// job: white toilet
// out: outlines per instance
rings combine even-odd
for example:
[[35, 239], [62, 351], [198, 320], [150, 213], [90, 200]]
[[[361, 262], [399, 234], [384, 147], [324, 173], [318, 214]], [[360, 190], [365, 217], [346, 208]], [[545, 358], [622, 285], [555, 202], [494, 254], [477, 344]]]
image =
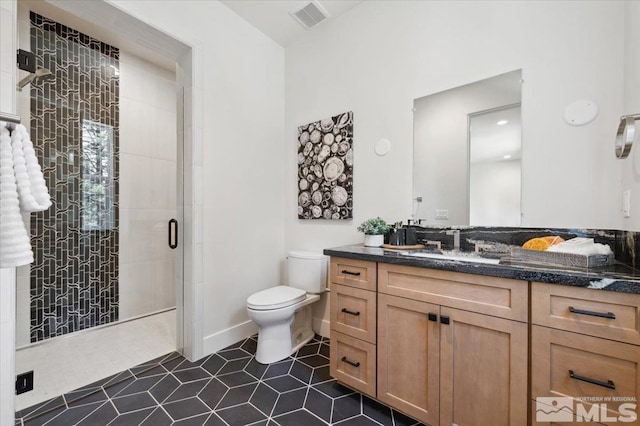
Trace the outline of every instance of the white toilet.
[[259, 329], [256, 359], [259, 363], [267, 364], [282, 360], [289, 356], [303, 346], [313, 338], [311, 304], [320, 299], [320, 294], [326, 290], [327, 268], [327, 257], [321, 254], [301, 251], [290, 251], [288, 255], [288, 261], [287, 265], [289, 285], [276, 286], [253, 294], [247, 300], [247, 309], [249, 317], [258, 325]]

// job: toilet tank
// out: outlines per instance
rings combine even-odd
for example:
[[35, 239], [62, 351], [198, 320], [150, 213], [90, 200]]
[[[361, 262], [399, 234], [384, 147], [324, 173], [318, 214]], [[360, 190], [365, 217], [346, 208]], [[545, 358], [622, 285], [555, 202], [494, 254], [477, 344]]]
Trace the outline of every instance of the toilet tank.
[[320, 293], [325, 291], [327, 278], [327, 257], [319, 253], [300, 251], [292, 251], [288, 253], [288, 261], [287, 265], [288, 275], [288, 284], [289, 286], [301, 289], [309, 293]]

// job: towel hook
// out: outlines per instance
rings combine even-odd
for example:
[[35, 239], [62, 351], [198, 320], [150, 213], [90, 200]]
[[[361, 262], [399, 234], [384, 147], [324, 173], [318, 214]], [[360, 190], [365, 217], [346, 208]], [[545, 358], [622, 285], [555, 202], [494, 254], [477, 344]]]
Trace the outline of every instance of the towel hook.
[[0, 112], [0, 121], [3, 121], [7, 123], [7, 129], [11, 131], [15, 128], [15, 124], [20, 124], [21, 120], [20, 116], [13, 114]]

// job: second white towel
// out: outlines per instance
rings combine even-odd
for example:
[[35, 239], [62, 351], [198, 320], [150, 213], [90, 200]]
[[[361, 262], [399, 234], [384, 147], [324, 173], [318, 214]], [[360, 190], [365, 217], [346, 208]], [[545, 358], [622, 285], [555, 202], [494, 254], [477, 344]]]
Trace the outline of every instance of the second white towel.
[[0, 268], [14, 267], [31, 263], [33, 262], [33, 253], [30, 244], [30, 240], [20, 213], [20, 205], [14, 170], [13, 152], [9, 133], [4, 124], [0, 122]]
[[40, 166], [37, 160], [33, 146], [28, 133], [23, 125], [17, 125], [11, 134], [14, 169], [21, 211], [24, 213], [43, 211], [49, 208], [52, 204]]

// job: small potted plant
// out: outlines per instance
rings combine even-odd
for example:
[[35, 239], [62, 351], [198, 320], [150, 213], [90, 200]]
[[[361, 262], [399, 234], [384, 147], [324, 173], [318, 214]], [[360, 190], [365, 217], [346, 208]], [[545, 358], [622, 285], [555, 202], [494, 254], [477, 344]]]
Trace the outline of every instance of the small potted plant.
[[368, 247], [380, 247], [384, 242], [384, 234], [386, 234], [390, 228], [390, 227], [384, 220], [379, 217], [369, 219], [364, 222], [358, 226], [357, 230], [365, 234], [364, 245]]

